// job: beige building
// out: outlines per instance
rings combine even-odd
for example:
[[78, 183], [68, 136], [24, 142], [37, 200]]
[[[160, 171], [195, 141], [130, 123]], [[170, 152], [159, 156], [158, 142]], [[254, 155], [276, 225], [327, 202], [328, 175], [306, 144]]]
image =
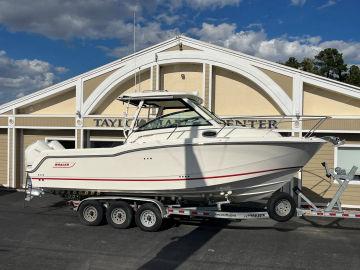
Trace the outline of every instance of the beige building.
[[[323, 201], [331, 197], [339, 186], [325, 177], [320, 162], [327, 161], [331, 167], [340, 166], [349, 169], [353, 163], [359, 165], [360, 157], [360, 88], [297, 70], [275, 63], [182, 36], [178, 36], [129, 56], [11, 102], [0, 106], [0, 185], [8, 187], [22, 187], [25, 181], [24, 164], [24, 149], [35, 140], [58, 140], [68, 148], [107, 147], [123, 143], [123, 130], [125, 123], [123, 116], [124, 107], [116, 98], [124, 92], [161, 89], [196, 92], [204, 101], [204, 105], [221, 117], [226, 118], [229, 124], [247, 126], [255, 128], [276, 128], [285, 135], [304, 136], [318, 120], [320, 116], [332, 116], [315, 131], [316, 136], [335, 135], [346, 140], [346, 144], [335, 149], [329, 144], [324, 146], [299, 175], [304, 189], [318, 202]], [[348, 206], [360, 206], [360, 181], [353, 181], [343, 197], [343, 203]]]

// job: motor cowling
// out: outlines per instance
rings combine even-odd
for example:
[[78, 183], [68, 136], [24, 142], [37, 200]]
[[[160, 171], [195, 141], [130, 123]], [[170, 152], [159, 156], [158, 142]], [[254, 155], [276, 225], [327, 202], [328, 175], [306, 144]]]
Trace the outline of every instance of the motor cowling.
[[43, 151], [54, 150], [61, 150], [65, 149], [62, 145], [62, 144], [57, 141], [46, 142], [46, 141], [39, 140], [34, 143], [28, 146], [25, 151], [25, 164], [26, 168], [31, 168], [32, 165], [36, 159], [40, 156]]

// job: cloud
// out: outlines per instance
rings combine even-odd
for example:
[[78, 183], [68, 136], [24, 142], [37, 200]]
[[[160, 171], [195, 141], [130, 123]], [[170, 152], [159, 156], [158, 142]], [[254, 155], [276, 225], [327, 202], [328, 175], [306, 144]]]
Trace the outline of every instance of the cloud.
[[286, 61], [291, 55], [301, 60], [305, 57], [313, 57], [321, 50], [329, 47], [336, 48], [343, 53], [344, 58], [347, 63], [355, 64], [360, 62], [360, 42], [350, 42], [339, 40], [322, 41], [321, 36], [313, 36], [291, 37], [283, 36], [272, 38], [268, 38], [267, 34], [264, 29], [256, 30], [237, 31], [237, 25], [224, 23], [218, 25], [203, 23], [201, 28], [192, 28], [189, 33], [199, 39], [255, 56], [273, 61]]
[[146, 28], [153, 22], [154, 16], [159, 21], [171, 25], [181, 17], [168, 11], [170, 10], [175, 11], [185, 6], [194, 9], [208, 9], [221, 8], [230, 5], [238, 5], [241, 0], [141, 0], [134, 1], [130, 0], [59, 0], [43, 1], [33, 0], [30, 5], [28, 0], [11, 0], [6, 1], [2, 0], [0, 3], [0, 24], [6, 27], [11, 32], [24, 31], [42, 35], [52, 39], [62, 39], [67, 40], [76, 38], [85, 39], [104, 39], [113, 38], [127, 41], [127, 37], [132, 34], [133, 16], [134, 9], [136, 10], [137, 22]]
[[245, 27], [245, 28], [250, 29], [263, 29], [263, 24], [261, 23], [250, 23], [250, 24]]
[[241, 1], [242, 0], [186, 0], [185, 3], [195, 9], [206, 9], [210, 8], [213, 9], [218, 8], [222, 8], [226, 6], [238, 6]]
[[168, 25], [172, 25], [176, 22], [180, 20], [181, 16], [177, 15], [172, 15], [170, 16], [163, 13], [157, 16], [156, 17], [157, 21], [161, 22], [159, 23], [164, 23]]
[[200, 28], [193, 28], [189, 30], [189, 33], [198, 37], [203, 40], [209, 41], [213, 43], [220, 44], [225, 40], [234, 35], [235, 33], [236, 28], [236, 24], [220, 23], [222, 24], [217, 25], [206, 23], [202, 23], [202, 27]]
[[114, 57], [121, 57], [133, 52], [133, 13], [136, 9], [137, 34], [136, 39], [137, 50], [147, 47], [172, 37], [179, 33], [178, 27], [173, 26], [187, 20], [188, 15], [178, 11], [184, 8], [203, 11], [209, 9], [238, 5], [242, 0], [122, 0], [59, 0], [43, 1], [35, 0], [29, 5], [28, 0], [0, 0], [0, 24], [6, 27], [10, 32], [27, 32], [39, 34], [55, 40], [71, 40], [75, 39], [92, 40], [104, 40], [113, 39], [118, 40], [119, 47], [111, 48], [101, 46], [97, 47]]
[[31, 6], [27, 0], [14, 0], [12, 1], [0, 1], [0, 23], [7, 27], [11, 31], [25, 31], [40, 34], [53, 39], [65, 39], [80, 38], [91, 39], [120, 38], [132, 31], [132, 26], [133, 10], [137, 11], [138, 22], [144, 22], [142, 15], [144, 10], [151, 15], [155, 11], [160, 1], [156, 0], [141, 0], [137, 1], [127, 0], [79, 0], [75, 1], [69, 0], [32, 1]]
[[25, 59], [16, 60], [9, 57], [4, 50], [0, 50], [0, 99], [1, 103], [20, 97], [39, 89], [52, 85], [57, 79], [57, 75], [68, 70], [64, 67], [55, 67], [47, 62], [35, 59], [31, 60]]
[[303, 6], [306, 2], [306, 0], [291, 0], [291, 4], [295, 6]]
[[[142, 27], [139, 24], [136, 29], [136, 52], [142, 49], [171, 38], [179, 34], [179, 30], [177, 28], [165, 30], [161, 29], [160, 23], [154, 22]], [[119, 46], [114, 48], [110, 48], [105, 46], [98, 46], [98, 48], [106, 52], [107, 55], [111, 57], [119, 58], [133, 53], [133, 33], [125, 38], [129, 41], [123, 46]]]
[[317, 9], [324, 9], [332, 6], [336, 4], [338, 2], [335, 0], [328, 0], [326, 3], [318, 7]]

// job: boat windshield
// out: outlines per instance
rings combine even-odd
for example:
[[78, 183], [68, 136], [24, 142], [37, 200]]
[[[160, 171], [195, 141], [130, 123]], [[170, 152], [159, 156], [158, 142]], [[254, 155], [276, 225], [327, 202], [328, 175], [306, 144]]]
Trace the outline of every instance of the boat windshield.
[[181, 100], [154, 100], [145, 104], [144, 104], [146, 108], [151, 109], [157, 109], [156, 118], [149, 121], [135, 130], [137, 131], [141, 131], [157, 129], [177, 127], [202, 126], [206, 126], [211, 125], [208, 121], [199, 114], [191, 107], [187, 104]]
[[199, 106], [207, 115], [219, 124], [222, 124], [227, 125], [225, 121], [224, 120], [220, 118], [212, 112], [205, 107], [203, 106]]
[[180, 111], [169, 113], [162, 116], [156, 118], [139, 127], [136, 131], [143, 131], [148, 130], [168, 128], [177, 127], [200, 126], [206, 126], [211, 124], [197, 113], [193, 110], [189, 109], [185, 109]]

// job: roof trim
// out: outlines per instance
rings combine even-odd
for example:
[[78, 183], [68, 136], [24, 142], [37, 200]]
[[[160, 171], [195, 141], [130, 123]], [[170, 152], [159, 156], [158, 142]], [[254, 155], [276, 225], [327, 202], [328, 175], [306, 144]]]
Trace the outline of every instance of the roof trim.
[[181, 36], [181, 41], [186, 41], [190, 43], [201, 47], [223, 52], [231, 54], [241, 58], [245, 60], [250, 61], [255, 65], [261, 67], [273, 69], [271, 68], [277, 68], [276, 72], [280, 73], [284, 75], [291, 76], [298, 74], [305, 77], [309, 79], [315, 78], [318, 82], [319, 80], [338, 85], [342, 87], [348, 88], [350, 90], [360, 91], [360, 87], [352, 85], [342, 82], [338, 81], [308, 72], [300, 70], [290, 67], [274, 62], [246, 54], [230, 49], [209, 43], [191, 38], [186, 36]]
[[152, 52], [155, 54], [181, 43], [200, 50], [211, 52], [220, 52], [237, 58], [247, 62], [253, 66], [267, 69], [287, 76], [294, 77], [298, 76], [301, 81], [349, 96], [360, 99], [360, 87], [355, 86], [303, 71], [289, 67], [270, 61], [262, 59], [216, 45], [195, 39], [182, 35], [180, 35], [139, 51], [133, 54], [111, 62], [107, 64], [78, 75], [56, 84], [20, 98], [6, 103], [0, 106], [0, 113], [3, 113], [13, 109], [39, 101], [49, 96], [79, 85], [79, 82], [90, 79], [92, 77], [98, 76], [109, 71], [120, 68], [136, 58]]
[[182, 51], [180, 52], [165, 52], [159, 53], [155, 59], [151, 55], [147, 55], [137, 58], [136, 62], [121, 69], [115, 72], [105, 79], [92, 93], [85, 102], [82, 111], [82, 115], [88, 115], [92, 113], [103, 99], [107, 97], [114, 88], [125, 79], [133, 75], [134, 73], [139, 71], [139, 67], [144, 70], [155, 64], [160, 64], [179, 63], [183, 62], [188, 63], [205, 63], [218, 66], [232, 71], [238, 73], [252, 81], [271, 97], [273, 101], [277, 103], [282, 112], [288, 115], [292, 114], [292, 101], [278, 84], [271, 79], [262, 71], [246, 62], [242, 62], [240, 63], [232, 58], [226, 57], [209, 52], [199, 51]]
[[154, 45], [146, 48], [137, 52], [114, 61], [81, 74], [35, 92], [15, 100], [5, 103], [0, 106], [0, 114], [7, 111], [26, 105], [35, 101], [36, 102], [50, 95], [55, 94], [64, 90], [72, 87], [76, 87], [77, 82], [80, 80], [86, 80], [91, 76], [95, 74], [98, 76], [111, 70], [117, 69], [118, 68], [130, 61], [134, 58], [153, 51], [160, 51], [168, 48], [174, 46], [179, 43], [180, 36], [175, 36], [175, 37]]

